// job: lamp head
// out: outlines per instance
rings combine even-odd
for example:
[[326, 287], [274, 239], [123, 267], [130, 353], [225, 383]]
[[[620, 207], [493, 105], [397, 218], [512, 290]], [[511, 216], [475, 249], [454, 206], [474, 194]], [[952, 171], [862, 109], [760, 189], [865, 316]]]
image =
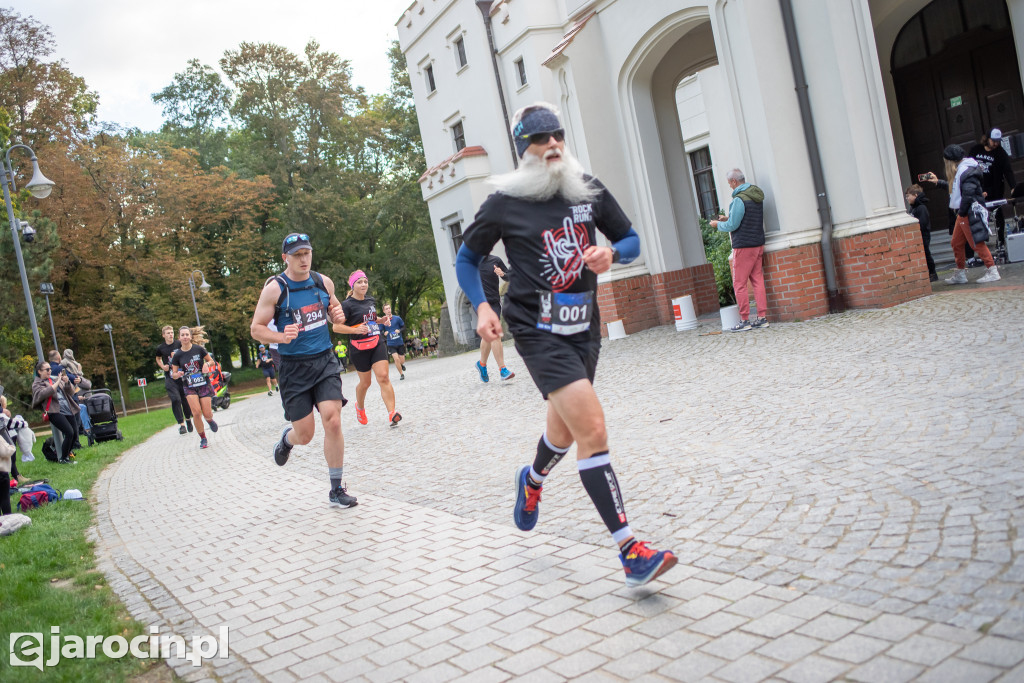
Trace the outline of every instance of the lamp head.
[[103, 329], [105, 331], [109, 333], [111, 333], [113, 328], [112, 329], [112, 325], [108, 324], [104, 324]]
[[47, 295], [54, 294], [54, 288], [52, 283], [41, 283], [40, 288], [42, 294]]
[[205, 293], [211, 289], [211, 285], [206, 281], [204, 275], [201, 283], [198, 288]]
[[36, 199], [42, 199], [49, 196], [55, 184], [41, 173], [36, 156], [31, 159], [33, 170], [32, 178], [26, 183], [26, 188]]

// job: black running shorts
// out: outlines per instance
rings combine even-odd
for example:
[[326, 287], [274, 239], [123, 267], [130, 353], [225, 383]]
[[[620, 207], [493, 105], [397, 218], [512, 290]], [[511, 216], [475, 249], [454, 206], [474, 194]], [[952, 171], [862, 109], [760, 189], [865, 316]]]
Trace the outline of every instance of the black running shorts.
[[266, 365], [268, 366], [262, 366], [261, 369], [265, 378], [269, 378], [274, 379], [275, 377], [275, 371], [274, 366]]
[[579, 341], [539, 330], [517, 326], [513, 331], [516, 349], [546, 401], [550, 393], [581, 379], [587, 379], [593, 384], [600, 348], [600, 341], [587, 337]]
[[364, 351], [357, 349], [353, 346], [350, 350], [350, 356], [352, 364], [358, 372], [369, 372], [372, 368], [373, 364], [380, 361], [387, 361], [389, 357], [386, 345], [381, 341], [372, 349]]
[[320, 353], [312, 355], [282, 355], [279, 380], [280, 395], [284, 407], [286, 419], [293, 422], [301, 419], [311, 414], [314, 406], [322, 402], [334, 400], [342, 401], [342, 383], [339, 375], [340, 371], [337, 359], [330, 348]]
[[388, 346], [387, 351], [389, 355], [396, 354], [396, 353], [403, 356], [406, 355], [406, 348], [404, 344], [399, 346]]
[[502, 309], [500, 301], [494, 302], [488, 301], [489, 306], [500, 320], [502, 315]]

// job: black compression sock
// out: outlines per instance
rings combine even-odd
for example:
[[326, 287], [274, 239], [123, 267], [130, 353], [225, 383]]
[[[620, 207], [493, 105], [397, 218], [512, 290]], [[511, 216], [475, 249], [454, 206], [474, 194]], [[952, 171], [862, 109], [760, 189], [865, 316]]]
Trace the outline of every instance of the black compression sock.
[[632, 536], [625, 511], [618, 482], [610, 463], [608, 451], [597, 453], [586, 459], [578, 461], [579, 474], [585, 488], [616, 543]]
[[547, 476], [569, 450], [569, 445], [563, 448], [553, 445], [544, 433], [538, 442], [537, 449], [537, 454], [526, 483], [536, 488], [540, 488]]

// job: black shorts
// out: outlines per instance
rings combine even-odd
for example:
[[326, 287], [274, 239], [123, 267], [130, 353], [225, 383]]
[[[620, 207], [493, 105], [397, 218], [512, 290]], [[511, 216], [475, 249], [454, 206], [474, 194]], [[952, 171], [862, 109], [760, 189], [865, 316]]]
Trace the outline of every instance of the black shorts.
[[353, 346], [350, 350], [351, 361], [357, 372], [369, 372], [372, 368], [373, 364], [380, 361], [387, 361], [389, 357], [387, 348], [382, 339], [374, 348], [364, 351], [357, 349]]
[[546, 401], [550, 393], [581, 379], [586, 379], [593, 383], [600, 350], [600, 340], [594, 340], [587, 335], [582, 339], [575, 339], [525, 327], [517, 327], [513, 332], [516, 349]]
[[275, 370], [274, 366], [261, 366], [262, 371], [265, 378], [269, 378], [274, 379], [275, 377]]
[[500, 301], [495, 302], [487, 301], [490, 307], [500, 320], [502, 315], [502, 307]]
[[276, 368], [281, 368], [281, 360], [282, 358], [277, 348], [267, 348], [270, 354]]
[[399, 346], [388, 346], [387, 351], [388, 355], [397, 354], [402, 356], [406, 355], [406, 348], [404, 344]]
[[318, 354], [293, 356], [283, 355], [279, 380], [280, 394], [287, 420], [294, 422], [311, 414], [314, 406], [322, 402], [334, 400], [342, 401], [342, 383], [339, 375], [340, 371], [336, 357], [330, 348]]

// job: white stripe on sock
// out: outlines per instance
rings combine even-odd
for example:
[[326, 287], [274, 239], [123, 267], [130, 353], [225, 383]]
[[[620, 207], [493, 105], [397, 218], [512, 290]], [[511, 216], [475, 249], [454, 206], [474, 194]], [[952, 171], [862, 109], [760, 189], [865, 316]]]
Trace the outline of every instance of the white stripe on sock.
[[544, 442], [547, 447], [556, 453], [559, 453], [563, 454], [567, 452], [572, 445], [563, 448], [555, 446], [551, 443], [547, 436], [545, 432], [542, 436]]
[[603, 455], [589, 457], [589, 458], [577, 461], [579, 471], [605, 466], [610, 464], [610, 454], [607, 453]]

